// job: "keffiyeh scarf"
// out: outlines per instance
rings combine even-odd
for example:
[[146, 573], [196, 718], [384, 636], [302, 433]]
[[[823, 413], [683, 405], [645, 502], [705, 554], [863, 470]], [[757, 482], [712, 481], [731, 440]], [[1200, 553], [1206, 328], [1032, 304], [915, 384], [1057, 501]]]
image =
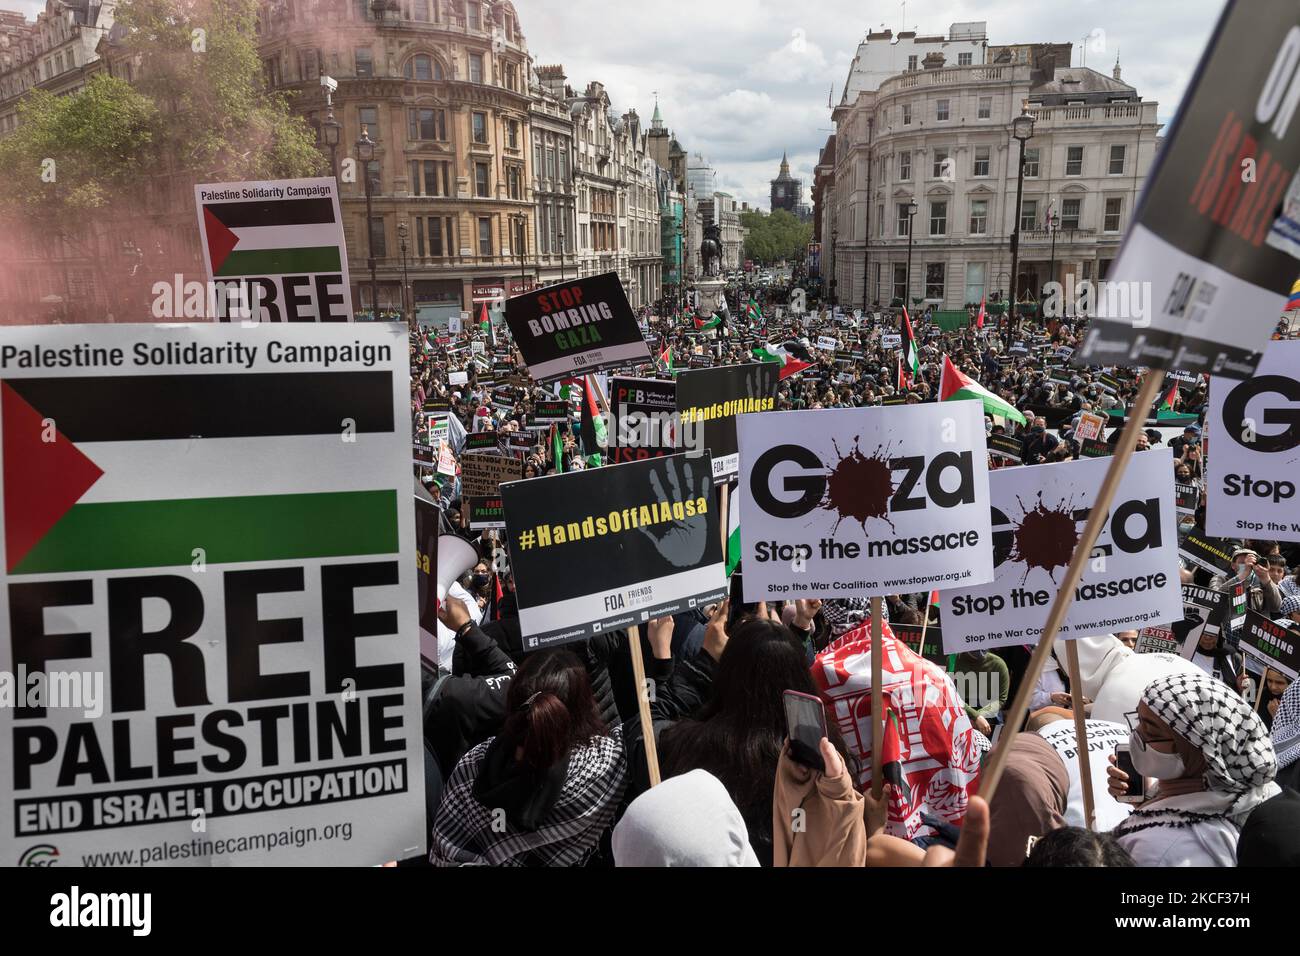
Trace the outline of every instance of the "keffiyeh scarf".
[[1300, 681], [1293, 681], [1284, 693], [1273, 720], [1271, 735], [1279, 769], [1288, 767], [1300, 757]]

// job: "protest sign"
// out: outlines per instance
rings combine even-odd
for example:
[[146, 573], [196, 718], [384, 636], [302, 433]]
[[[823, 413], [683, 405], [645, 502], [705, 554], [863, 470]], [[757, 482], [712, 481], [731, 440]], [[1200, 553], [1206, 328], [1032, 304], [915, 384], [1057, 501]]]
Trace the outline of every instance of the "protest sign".
[[452, 315], [448, 317], [448, 323], [447, 330], [450, 335], [459, 335], [463, 331], [465, 319], [461, 319], [463, 314]]
[[570, 403], [566, 400], [539, 400], [534, 403], [534, 413], [532, 417], [535, 422], [540, 424], [563, 423], [567, 422], [571, 408]]
[[1084, 458], [1100, 458], [1110, 456], [1113, 452], [1113, 446], [1103, 439], [1095, 438], [1080, 441], [1080, 455]]
[[1211, 377], [1207, 418], [1207, 440], [1212, 439], [1216, 454], [1206, 457], [1207, 482], [1206, 530], [1214, 534], [1300, 541], [1300, 503], [1297, 498], [1297, 485], [1300, 481], [1300, 370], [1300, 341], [1279, 341], [1270, 343], [1253, 377], [1242, 382], [1217, 376]]
[[461, 476], [462, 494], [467, 496], [488, 497], [499, 495], [500, 483], [518, 480], [522, 477], [522, 469], [517, 459], [500, 455], [481, 454], [463, 456], [461, 463]]
[[708, 459], [695, 459], [680, 454], [506, 484], [501, 488], [525, 650], [586, 638], [597, 632], [633, 626], [719, 600], [726, 594], [719, 523]]
[[[1094, 825], [1096, 832], [1109, 832], [1131, 813], [1132, 807], [1119, 802], [1109, 795], [1107, 774], [1108, 758], [1119, 746], [1128, 744], [1131, 729], [1124, 724], [1101, 720], [1087, 719], [1084, 731], [1087, 741], [1088, 762], [1091, 774], [1090, 791], [1097, 801]], [[1077, 726], [1074, 722], [1064, 718], [1050, 722], [1037, 732], [1054, 748], [1064, 763], [1070, 780], [1070, 788], [1066, 798], [1065, 823], [1072, 827], [1090, 828], [1084, 812], [1085, 797], [1083, 787]]]
[[650, 360], [649, 352], [616, 271], [552, 285], [508, 299], [506, 303], [506, 321], [531, 375], [537, 382]]
[[335, 178], [326, 178], [203, 184], [194, 187], [204, 267], [213, 288], [220, 292], [199, 315], [173, 308], [165, 314], [171, 318], [214, 318], [219, 321], [286, 322], [353, 322], [347, 255]]
[[[996, 471], [989, 478], [992, 501], [992, 541], [996, 578], [990, 583], [972, 587], [943, 588], [945, 648], [950, 653], [1038, 642], [1061, 573], [1069, 563], [1109, 462], [1081, 460]], [[1148, 452], [1133, 459], [1119, 484], [1111, 512], [1075, 590], [1075, 599], [1060, 627], [1059, 638], [1072, 639], [1178, 620], [1183, 613], [1177, 562], [1172, 457], [1168, 449]]]
[[1207, 536], [1196, 530], [1185, 535], [1179, 547], [1179, 552], [1182, 557], [1213, 574], [1229, 575], [1233, 573], [1231, 558], [1233, 548], [1231, 544], [1220, 539]]
[[1105, 425], [1105, 421], [1101, 416], [1088, 412], [1082, 412], [1074, 436], [1077, 441], [1081, 442], [1093, 439], [1099, 439], [1102, 435]]
[[474, 432], [467, 435], [462, 451], [462, 455], [485, 452], [493, 452], [498, 449], [501, 436], [495, 431]]
[[987, 445], [990, 454], [1019, 463], [1022, 461], [1022, 444], [1020, 440], [1002, 433], [1001, 435], [988, 435], [987, 440]]
[[779, 367], [769, 363], [747, 364], [684, 372], [677, 376], [676, 402], [682, 434], [678, 444], [697, 455], [707, 452], [711, 455], [714, 481], [723, 481], [735, 477], [739, 471], [738, 447], [736, 433], [738, 417], [749, 413], [770, 411], [774, 407], [779, 378]]
[[[1300, 255], [1300, 223], [1285, 214], [1274, 220], [1300, 163], [1300, 140], [1290, 122], [1294, 111], [1296, 35], [1300, 17], [1294, 4], [1260, 4], [1229, 0], [1148, 178], [1120, 253], [1108, 271], [1078, 359], [1213, 373], [1237, 379], [1249, 378], [1284, 306]], [[1249, 161], [1252, 178], [1242, 168]]]
[[832, 336], [818, 336], [817, 341], [817, 349], [827, 351], [835, 351], [839, 346], [838, 340]]
[[437, 593], [438, 546], [441, 512], [428, 491], [417, 481], [414, 495], [415, 517], [415, 542], [417, 561], [417, 580], [420, 653], [423, 667], [437, 673], [439, 656], [438, 652], [437, 619], [438, 598]]
[[[922, 625], [914, 625], [894, 623], [889, 626], [896, 638], [905, 642], [910, 648], [921, 656], [939, 663], [945, 656], [942, 644], [942, 629], [934, 625], [926, 628]], [[924, 630], [924, 643], [921, 642]]]
[[413, 444], [413, 464], [433, 467], [436, 461], [435, 457], [434, 446], [430, 445]]
[[1199, 501], [1200, 489], [1195, 483], [1176, 483], [1176, 509], [1179, 514], [1195, 515]]
[[467, 496], [468, 518], [468, 526], [470, 530], [495, 529], [501, 529], [506, 528], [501, 496], [482, 497], [474, 496]]
[[[410, 470], [400, 450], [411, 440], [406, 327], [399, 325], [232, 325], [110, 325], [10, 327], [0, 330], [0, 442], [3, 446], [3, 570], [0, 655], [20, 672], [84, 676], [94, 695], [47, 696], [0, 708], [0, 735], [10, 756], [0, 761], [0, 858], [13, 861], [37, 843], [55, 845], [66, 861], [233, 865], [250, 863], [371, 865], [420, 854], [426, 845], [413, 505]], [[268, 841], [268, 837], [309, 830], [321, 835], [315, 841]], [[33, 354], [66, 356], [58, 365], [30, 361]], [[49, 688], [78, 689], [52, 678]]]
[[883, 333], [880, 338], [880, 347], [885, 350], [896, 349], [901, 347], [902, 336], [898, 333]]
[[1245, 625], [1240, 636], [1240, 648], [1249, 657], [1263, 667], [1271, 668], [1293, 680], [1300, 679], [1300, 628], [1293, 624], [1283, 625], [1252, 609], [1247, 612]]
[[1172, 629], [1167, 626], [1151, 626], [1141, 628], [1134, 649], [1135, 653], [1167, 653], [1178, 655], [1182, 648], [1182, 643]]
[[1177, 648], [1173, 652], [1190, 660], [1204, 634], [1217, 636], [1221, 631], [1225, 615], [1229, 613], [1231, 597], [1227, 593], [1196, 585], [1182, 585], [1183, 618], [1170, 624], [1170, 629]]
[[435, 449], [441, 444], [450, 444], [450, 428], [448, 416], [444, 413], [434, 417], [430, 417], [429, 424], [429, 436], [430, 446]]
[[611, 381], [610, 402], [610, 424], [607, 450], [610, 463], [619, 463], [671, 454], [676, 444], [676, 384], [671, 381], [622, 377], [612, 377]]
[[456, 459], [449, 442], [444, 441], [440, 444], [438, 453], [437, 468], [437, 473], [450, 477], [454, 477], [456, 473]]
[[461, 371], [452, 371], [448, 373], [448, 384], [451, 386], [464, 386], [468, 384], [468, 372], [463, 370]]
[[873, 596], [951, 586], [958, 581], [984, 582], [992, 579], [987, 461], [981, 404], [972, 400], [887, 408], [829, 409], [744, 415], [737, 422], [742, 469], [742, 538], [746, 601], [782, 598]]

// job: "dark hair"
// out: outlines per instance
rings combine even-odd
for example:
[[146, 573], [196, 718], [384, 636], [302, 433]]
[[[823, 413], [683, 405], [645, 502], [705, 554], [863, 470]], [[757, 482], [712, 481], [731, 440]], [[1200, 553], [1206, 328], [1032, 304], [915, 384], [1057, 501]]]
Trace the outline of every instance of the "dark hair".
[[1129, 853], [1121, 847], [1115, 837], [1108, 833], [1095, 833], [1087, 829], [1070, 826], [1051, 831], [1036, 841], [1023, 865], [1027, 867], [1106, 867], [1117, 868], [1132, 867], [1136, 865]]
[[610, 732], [597, 708], [587, 671], [578, 657], [569, 651], [559, 648], [536, 652], [528, 657], [510, 683], [507, 695], [507, 714], [501, 734], [514, 740], [523, 751], [523, 762], [541, 771], [551, 767], [574, 747]]

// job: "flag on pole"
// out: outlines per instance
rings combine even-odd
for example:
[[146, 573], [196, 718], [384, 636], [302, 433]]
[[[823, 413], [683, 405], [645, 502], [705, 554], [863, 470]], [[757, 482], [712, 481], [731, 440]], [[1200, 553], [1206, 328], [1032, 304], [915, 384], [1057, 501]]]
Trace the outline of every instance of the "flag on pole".
[[919, 353], [913, 333], [908, 313], [904, 305], [902, 312], [902, 331], [901, 356], [904, 360], [905, 371], [910, 383], [914, 384], [919, 377], [920, 372]]
[[1023, 414], [1011, 404], [1003, 400], [957, 369], [949, 357], [945, 354], [941, 374], [939, 392], [939, 401], [973, 399], [981, 401], [986, 412], [1013, 420], [1021, 424], [1027, 424]]
[[761, 309], [757, 303], [755, 298], [751, 295], [746, 308], [746, 318], [751, 324], [763, 320]]
[[658, 362], [664, 366], [664, 370], [670, 373], [675, 373], [673, 362], [673, 357], [671, 345], [665, 344], [664, 351], [658, 356]]
[[1157, 412], [1174, 410], [1174, 404], [1178, 398], [1178, 387], [1177, 383], [1173, 383], [1168, 391], [1160, 401], [1157, 407]]
[[741, 561], [740, 518], [740, 510], [741, 484], [737, 483], [733, 486], [729, 496], [728, 530], [725, 569], [726, 576], [730, 578]]
[[587, 374], [583, 378], [581, 439], [584, 451], [587, 456], [588, 464], [598, 465], [602, 463], [602, 456], [607, 448], [607, 433], [605, 421], [605, 412], [607, 406], [598, 382], [593, 375]]
[[556, 424], [552, 424], [551, 429], [551, 446], [557, 474], [563, 473], [563, 444]]
[[986, 312], [985, 299], [982, 296], [979, 310], [976, 321], [976, 329], [983, 329]]
[[718, 328], [722, 325], [722, 317], [715, 312], [711, 319], [707, 320], [697, 317], [694, 321], [695, 326], [698, 331], [707, 331]]
[[780, 345], [768, 344], [754, 349], [752, 353], [759, 361], [780, 364], [779, 381], [804, 370], [813, 364], [812, 357], [802, 345], [792, 340]]

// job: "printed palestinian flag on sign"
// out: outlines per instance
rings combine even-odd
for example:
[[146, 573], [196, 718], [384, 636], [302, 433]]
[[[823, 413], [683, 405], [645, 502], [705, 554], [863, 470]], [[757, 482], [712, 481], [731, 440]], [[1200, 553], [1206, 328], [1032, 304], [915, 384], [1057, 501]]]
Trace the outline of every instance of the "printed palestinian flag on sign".
[[345, 246], [333, 178], [203, 185], [195, 187], [207, 266], [213, 279], [330, 273], [341, 274], [346, 270]]
[[[201, 556], [207, 565], [400, 553], [397, 492], [359, 471], [357, 447], [366, 447], [368, 436], [396, 431], [393, 375], [388, 371], [159, 374], [10, 378], [0, 381], [5, 569], [12, 576], [190, 566]], [[340, 421], [354, 422], [356, 443], [341, 441]], [[314, 462], [305, 473], [296, 463]]]
[[958, 370], [949, 357], [945, 354], [940, 378], [939, 401], [946, 401], [972, 399], [982, 401], [986, 413], [1006, 418], [1026, 425], [1025, 416], [1012, 405], [986, 389], [973, 379]]

